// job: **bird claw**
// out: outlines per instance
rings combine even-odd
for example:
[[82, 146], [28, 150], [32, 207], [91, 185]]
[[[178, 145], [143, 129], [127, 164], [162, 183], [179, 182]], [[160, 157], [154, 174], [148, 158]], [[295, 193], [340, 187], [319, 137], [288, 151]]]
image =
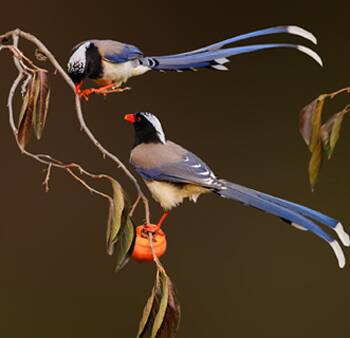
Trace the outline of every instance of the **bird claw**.
[[98, 94], [103, 96], [107, 96], [108, 94], [115, 93], [119, 93], [132, 89], [129, 87], [125, 87], [121, 88], [115, 85], [113, 86], [107, 86], [99, 88], [90, 88], [78, 91], [77, 93], [80, 97], [86, 101], [90, 100], [89, 99], [89, 96], [93, 94]]
[[106, 96], [109, 94], [114, 93], [120, 93], [131, 89], [131, 87], [125, 87], [121, 88], [116, 86], [109, 89], [102, 89], [101, 87], [101, 90], [97, 89], [96, 92], [96, 93], [101, 95]]
[[77, 93], [81, 99], [85, 99], [83, 100], [87, 101], [89, 100], [89, 96], [93, 94], [94, 93], [94, 89], [86, 89], [82, 90]]

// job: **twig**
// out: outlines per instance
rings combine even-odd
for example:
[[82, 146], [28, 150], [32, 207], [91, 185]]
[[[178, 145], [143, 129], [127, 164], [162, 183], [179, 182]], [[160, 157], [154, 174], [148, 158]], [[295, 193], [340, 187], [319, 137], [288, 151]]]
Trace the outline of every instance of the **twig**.
[[49, 190], [49, 182], [51, 174], [52, 164], [53, 163], [50, 163], [47, 168], [46, 170], [46, 174], [45, 178], [43, 182], [44, 188], [45, 186], [45, 191], [48, 192]]
[[330, 97], [332, 99], [339, 94], [346, 92], [349, 94], [350, 94], [350, 87], [347, 87], [343, 88], [339, 90], [332, 93], [326, 94], [325, 95], [326, 97]]
[[[113, 200], [110, 196], [95, 189], [90, 186], [83, 180], [74, 173], [71, 168], [77, 168], [82, 173], [88, 176], [95, 178], [101, 178], [107, 175], [99, 175], [93, 174], [87, 171], [77, 164], [73, 163], [66, 165], [60, 161], [55, 159], [48, 155], [44, 154], [34, 154], [24, 149], [19, 142], [17, 137], [18, 133], [17, 128], [15, 124], [13, 108], [13, 98], [17, 88], [21, 81], [24, 77], [24, 72], [19, 61], [14, 54], [13, 59], [16, 67], [18, 71], [18, 75], [11, 87], [9, 92], [7, 105], [9, 113], [9, 123], [14, 135], [15, 140], [18, 146], [22, 153], [31, 158], [39, 162], [48, 166], [47, 173], [44, 182], [47, 192], [48, 190], [48, 184], [52, 167], [64, 169], [74, 178], [91, 192], [92, 192], [105, 198], [108, 200], [111, 206], [113, 205]], [[13, 40], [14, 44], [18, 44], [18, 36], [14, 36]]]
[[[86, 123], [82, 111], [80, 97], [75, 93], [75, 102], [77, 116], [81, 129], [88, 137], [104, 156], [108, 157], [117, 164], [118, 168], [122, 169], [125, 174], [133, 183], [137, 191], [138, 196], [134, 204], [134, 210], [141, 199], [145, 209], [145, 218], [147, 223], [150, 224], [150, 213], [148, 200], [142, 190], [136, 178], [131, 173], [119, 158], [104, 148], [89, 129]], [[75, 92], [75, 88], [74, 84], [54, 56], [42, 42], [33, 35], [22, 31], [20, 29], [16, 29], [0, 36], [0, 42], [8, 38], [12, 37], [13, 41], [13, 46], [17, 48], [18, 44], [18, 37], [21, 37], [35, 44], [39, 50], [43, 53], [69, 86]], [[15, 63], [19, 62], [17, 58], [16, 59]]]

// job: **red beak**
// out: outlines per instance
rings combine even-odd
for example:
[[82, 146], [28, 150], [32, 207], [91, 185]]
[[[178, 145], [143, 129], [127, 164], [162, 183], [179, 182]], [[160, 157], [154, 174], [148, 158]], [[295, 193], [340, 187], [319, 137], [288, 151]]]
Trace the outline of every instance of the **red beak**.
[[134, 114], [127, 114], [124, 116], [124, 120], [125, 120], [133, 124], [134, 123], [136, 122], [136, 119]]

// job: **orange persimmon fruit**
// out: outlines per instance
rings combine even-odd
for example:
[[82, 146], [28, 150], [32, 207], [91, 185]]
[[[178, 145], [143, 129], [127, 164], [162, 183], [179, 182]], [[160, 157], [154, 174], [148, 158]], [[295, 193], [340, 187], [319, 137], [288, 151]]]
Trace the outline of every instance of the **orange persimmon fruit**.
[[[132, 253], [132, 258], [140, 262], [153, 261], [153, 257], [151, 248], [148, 237], [143, 225], [136, 227], [136, 238], [133, 252]], [[153, 234], [153, 241], [152, 245], [156, 256], [159, 258], [165, 253], [167, 245], [165, 233], [161, 229]]]

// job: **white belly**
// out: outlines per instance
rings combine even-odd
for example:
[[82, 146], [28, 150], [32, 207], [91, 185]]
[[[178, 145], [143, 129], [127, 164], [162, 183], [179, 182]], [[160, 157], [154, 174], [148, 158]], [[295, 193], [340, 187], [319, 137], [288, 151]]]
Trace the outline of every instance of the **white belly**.
[[165, 182], [149, 181], [145, 181], [145, 182], [153, 197], [157, 202], [159, 202], [163, 209], [168, 210], [173, 208], [182, 203], [185, 198], [188, 198], [193, 201], [196, 202], [200, 194], [207, 193], [209, 192], [209, 190], [195, 185], [190, 185], [190, 184], [178, 187], [170, 183]]
[[124, 83], [131, 77], [141, 75], [151, 69], [144, 66], [135, 66], [135, 61], [129, 61], [121, 63], [113, 63], [102, 60], [103, 68], [103, 79], [96, 80], [98, 82], [108, 84], [114, 83], [120, 85]]

